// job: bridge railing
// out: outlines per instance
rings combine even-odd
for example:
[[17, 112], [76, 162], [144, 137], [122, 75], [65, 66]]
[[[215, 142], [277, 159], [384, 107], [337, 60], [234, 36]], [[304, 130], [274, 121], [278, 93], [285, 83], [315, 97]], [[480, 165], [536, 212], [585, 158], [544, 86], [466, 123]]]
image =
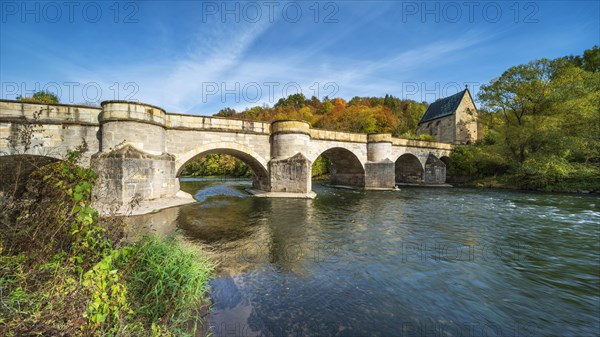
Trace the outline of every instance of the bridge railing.
[[[334, 131], [310, 128], [311, 139], [350, 142], [367, 143], [368, 139], [368, 134]], [[453, 144], [416, 140], [399, 138], [391, 137], [392, 145], [397, 146], [438, 149], [449, 150], [453, 148]]]
[[259, 122], [243, 120], [214, 117], [209, 117], [205, 116], [167, 113], [166, 122], [166, 127], [170, 129], [210, 130], [221, 131], [227, 131], [253, 133], [264, 134], [270, 134], [270, 123]]
[[52, 104], [35, 103], [6, 100], [0, 100], [0, 122], [7, 122], [18, 121], [22, 122], [24, 120], [32, 121], [35, 114], [40, 113], [37, 122], [45, 124], [74, 124], [99, 125], [98, 118], [102, 108], [76, 105]]
[[317, 129], [311, 128], [310, 130], [311, 138], [319, 140], [328, 140], [339, 141], [350, 142], [367, 143], [367, 135], [365, 134], [345, 132], [325, 130], [323, 129]]
[[424, 148], [440, 149], [447, 150], [452, 150], [453, 146], [452, 144], [436, 142], [425, 141], [408, 139], [396, 138], [392, 138], [392, 145], [395, 146], [411, 147]]
[[[9, 100], [0, 100], [0, 122], [8, 122], [28, 120], [32, 120], [35, 113], [41, 112], [38, 122], [46, 124], [68, 124], [99, 125], [98, 117], [103, 108], [76, 105], [35, 103]], [[267, 135], [271, 133], [271, 123], [253, 121], [220, 117], [213, 117], [196, 115], [172, 113], [166, 113], [165, 122], [165, 127], [169, 129], [217, 131], [263, 134]], [[310, 128], [310, 135], [312, 139], [348, 142], [367, 143], [367, 135], [365, 134]], [[392, 146], [400, 146], [450, 150], [454, 147], [451, 144], [398, 138], [392, 138]]]

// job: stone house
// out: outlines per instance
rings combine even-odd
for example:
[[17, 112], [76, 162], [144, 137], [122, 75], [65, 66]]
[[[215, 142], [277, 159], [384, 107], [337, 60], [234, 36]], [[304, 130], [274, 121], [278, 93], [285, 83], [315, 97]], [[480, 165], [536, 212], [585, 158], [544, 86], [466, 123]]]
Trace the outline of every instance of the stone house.
[[478, 126], [477, 117], [477, 109], [468, 88], [451, 96], [440, 99], [431, 104], [418, 124], [417, 135], [425, 134], [432, 135], [437, 141], [446, 143], [459, 144], [470, 144], [481, 138], [482, 133]]

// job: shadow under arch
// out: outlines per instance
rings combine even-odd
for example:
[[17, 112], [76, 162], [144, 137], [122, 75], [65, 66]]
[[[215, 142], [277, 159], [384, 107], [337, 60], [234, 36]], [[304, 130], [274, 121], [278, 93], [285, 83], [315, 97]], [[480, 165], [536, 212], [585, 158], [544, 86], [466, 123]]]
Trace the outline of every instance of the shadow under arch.
[[445, 165], [446, 167], [446, 181], [447, 183], [451, 183], [456, 182], [456, 178], [450, 174], [451, 160], [449, 156], [443, 156], [439, 158]]
[[347, 149], [339, 147], [333, 147], [321, 152], [320, 156], [326, 157], [331, 163], [330, 169], [331, 179], [331, 185], [346, 186], [360, 188], [364, 188], [365, 184], [365, 170], [359, 159], [354, 153]]
[[208, 144], [194, 149], [177, 158], [176, 163], [176, 167], [177, 177], [180, 177], [181, 174], [185, 165], [193, 159], [202, 157], [211, 154], [223, 154], [232, 156], [240, 160], [250, 167], [253, 173], [253, 189], [268, 191], [270, 190], [269, 175], [266, 163], [266, 161], [255, 152], [238, 144], [233, 145], [225, 143], [216, 143], [212, 144]]
[[419, 159], [414, 155], [410, 153], [405, 153], [398, 158], [395, 163], [395, 178], [396, 184], [400, 183], [404, 183], [419, 184], [423, 182], [424, 169]]
[[28, 180], [30, 175], [36, 170], [47, 165], [57, 162], [62, 160], [49, 156], [25, 154], [14, 154], [8, 155], [0, 156], [0, 193], [10, 193], [17, 196], [22, 193]]

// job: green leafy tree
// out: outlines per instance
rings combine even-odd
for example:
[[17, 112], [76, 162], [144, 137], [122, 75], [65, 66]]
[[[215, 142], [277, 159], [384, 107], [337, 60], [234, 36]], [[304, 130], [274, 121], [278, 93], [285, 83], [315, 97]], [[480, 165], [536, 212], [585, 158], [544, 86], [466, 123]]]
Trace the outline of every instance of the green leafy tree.
[[298, 93], [290, 95], [286, 98], [281, 98], [275, 105], [275, 107], [291, 107], [299, 109], [306, 105], [307, 103], [306, 97], [301, 93]]
[[585, 51], [583, 56], [558, 58], [554, 60], [543, 59], [510, 68], [500, 76], [481, 88], [479, 98], [483, 104], [480, 114], [480, 122], [484, 124], [485, 134], [483, 141], [469, 149], [457, 148], [452, 155], [452, 174], [482, 178], [499, 175], [511, 175], [510, 183], [521, 187], [564, 190], [572, 186], [599, 188], [600, 168], [600, 74], [594, 66], [598, 47]]
[[54, 94], [48, 91], [39, 91], [34, 93], [31, 97], [27, 97], [19, 96], [18, 95], [17, 100], [28, 102], [39, 103], [43, 103], [54, 104], [59, 103], [59, 97]]
[[222, 109], [216, 114], [213, 116], [226, 117], [232, 117], [236, 115], [236, 110], [228, 107], [223, 109]]

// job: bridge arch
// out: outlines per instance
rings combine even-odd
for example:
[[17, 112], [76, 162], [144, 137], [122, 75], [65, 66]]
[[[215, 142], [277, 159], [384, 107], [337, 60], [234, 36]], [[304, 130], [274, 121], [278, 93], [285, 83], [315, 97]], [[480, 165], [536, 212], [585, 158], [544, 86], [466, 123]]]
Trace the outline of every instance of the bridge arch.
[[241, 160], [250, 167], [253, 172], [253, 188], [268, 191], [269, 189], [269, 183], [268, 162], [256, 152], [245, 146], [237, 143], [227, 142], [220, 143], [211, 143], [200, 146], [180, 155], [176, 155], [176, 168], [177, 176], [179, 177], [186, 163], [195, 158], [204, 156], [210, 154], [224, 154], [229, 155]]
[[311, 160], [313, 162], [321, 155], [329, 159], [331, 163], [330, 171], [331, 177], [331, 184], [336, 185], [356, 187], [365, 187], [365, 170], [362, 163], [355, 153], [350, 150], [343, 147], [333, 147], [323, 151]]
[[423, 181], [424, 169], [422, 164], [418, 157], [411, 153], [403, 153], [395, 162], [395, 179], [396, 183], [422, 183]]

